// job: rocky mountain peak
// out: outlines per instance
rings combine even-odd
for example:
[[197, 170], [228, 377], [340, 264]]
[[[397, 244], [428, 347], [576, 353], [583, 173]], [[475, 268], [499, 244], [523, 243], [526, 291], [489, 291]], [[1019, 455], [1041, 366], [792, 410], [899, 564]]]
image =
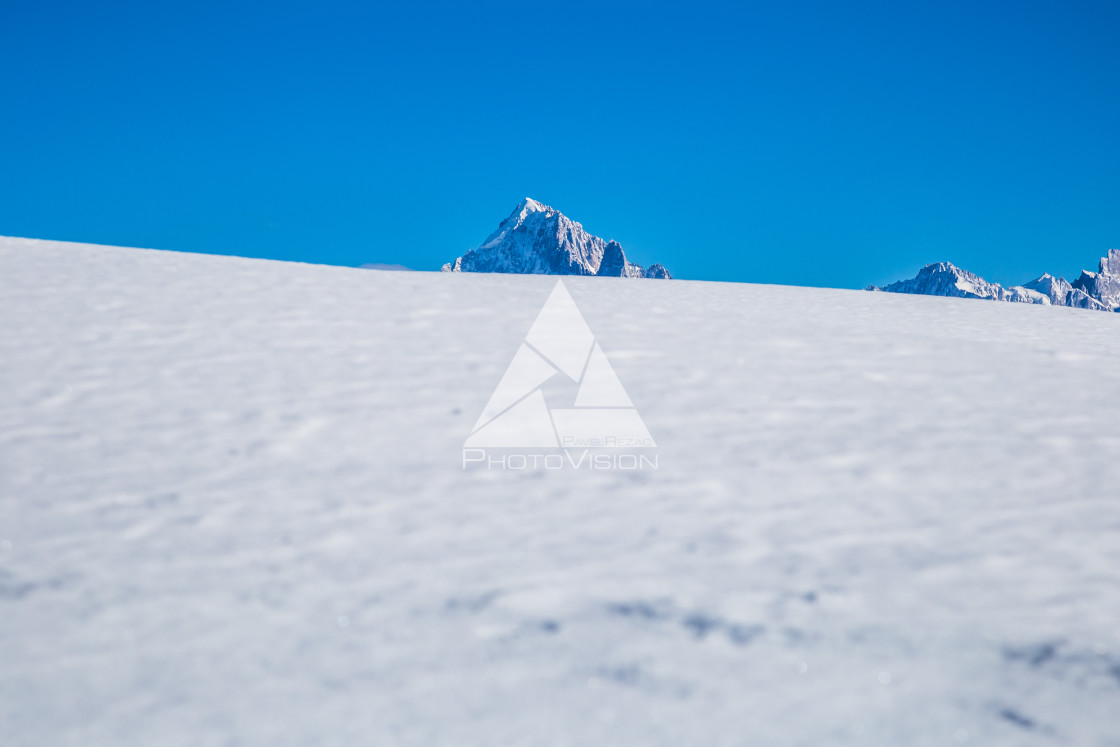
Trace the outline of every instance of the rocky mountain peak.
[[462, 256], [443, 266], [443, 271], [573, 275], [588, 275], [641, 278], [671, 278], [668, 272], [659, 263], [646, 270], [628, 261], [620, 244], [592, 235], [559, 211], [527, 196], [485, 241]]
[[1110, 249], [1107, 256], [1101, 259], [1099, 272], [1083, 271], [1078, 280], [1071, 284], [1063, 278], [1045, 273], [1037, 279], [1019, 286], [1005, 288], [997, 283], [991, 283], [969, 271], [961, 269], [948, 262], [935, 263], [923, 267], [914, 278], [893, 283], [883, 287], [868, 286], [867, 290], [901, 293], [988, 299], [1002, 301], [1064, 306], [1105, 311], [1120, 310], [1120, 250]]

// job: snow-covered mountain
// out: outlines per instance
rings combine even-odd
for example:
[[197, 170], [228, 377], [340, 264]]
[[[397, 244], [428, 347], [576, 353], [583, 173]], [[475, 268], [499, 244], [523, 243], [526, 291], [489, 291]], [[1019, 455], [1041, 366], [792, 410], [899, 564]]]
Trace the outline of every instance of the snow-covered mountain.
[[614, 241], [608, 241], [587, 232], [580, 223], [573, 221], [559, 211], [530, 198], [525, 198], [481, 245], [442, 267], [442, 271], [530, 274], [575, 275], [668, 279], [672, 277], [660, 263], [645, 269], [628, 261], [620, 244]]
[[1063, 278], [1044, 273], [1040, 278], [1025, 284], [1024, 288], [1042, 293], [1049, 300], [1052, 305], [1065, 306], [1095, 310], [1110, 310], [1107, 306], [1080, 288], [1075, 287]]
[[1110, 249], [1107, 255], [1100, 260], [1098, 272], [1083, 271], [1080, 277], [1072, 285], [1074, 289], [1083, 291], [1109, 308], [1114, 310], [1120, 308], [1120, 249]]
[[1107, 256], [1101, 259], [1098, 272], [1083, 271], [1078, 280], [1071, 284], [1063, 278], [1046, 274], [1024, 285], [1005, 288], [997, 283], [988, 282], [975, 274], [946, 262], [930, 264], [921, 269], [916, 277], [896, 282], [882, 287], [868, 286], [867, 290], [898, 293], [973, 298], [1013, 302], [1063, 306], [1104, 311], [1120, 311], [1120, 249], [1110, 249]]

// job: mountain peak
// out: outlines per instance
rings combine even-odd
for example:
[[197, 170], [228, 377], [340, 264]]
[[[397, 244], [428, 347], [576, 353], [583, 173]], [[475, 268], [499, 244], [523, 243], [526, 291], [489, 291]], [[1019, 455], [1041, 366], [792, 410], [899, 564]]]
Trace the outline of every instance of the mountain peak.
[[883, 287], [868, 286], [867, 290], [912, 294], [945, 296], [1073, 307], [1098, 310], [1120, 310], [1120, 263], [1120, 250], [1111, 250], [1101, 261], [1100, 273], [1084, 271], [1079, 279], [1071, 284], [1063, 278], [1046, 273], [1034, 280], [1023, 285], [1006, 288], [997, 283], [992, 283], [971, 272], [957, 267], [949, 262], [931, 263], [922, 268], [914, 278], [893, 283]]
[[558, 210], [526, 196], [508, 217], [477, 247], [443, 267], [444, 271], [572, 275], [590, 275], [639, 278], [646, 277], [667, 278], [672, 277], [661, 265], [645, 269], [628, 261], [620, 245], [590, 234], [578, 222], [574, 222]]
[[529, 197], [525, 197], [519, 202], [509, 217], [513, 220], [525, 220], [530, 214], [537, 213], [543, 213], [548, 214], [558, 212], [552, 208], [540, 202]]
[[1082, 291], [1111, 309], [1120, 310], [1120, 249], [1109, 249], [1105, 257], [1100, 260], [1098, 272], [1083, 271], [1080, 277], [1072, 284], [1074, 288]]
[[550, 211], [551, 208], [530, 197], [524, 197], [517, 207], [518, 211], [525, 210], [536, 212]]
[[921, 269], [915, 278], [901, 281], [880, 288], [872, 286], [868, 290], [879, 290], [888, 292], [972, 298], [1002, 298], [1006, 292], [999, 284], [989, 283], [973, 273], [957, 267], [948, 261], [928, 264]]
[[941, 261], [943, 262], [931, 263], [922, 268], [918, 273], [928, 275], [938, 273], [949, 273], [954, 275], [971, 274], [948, 261]]
[[1107, 255], [1100, 260], [1099, 270], [1100, 273], [1109, 275], [1120, 276], [1120, 249], [1113, 248], [1108, 250]]

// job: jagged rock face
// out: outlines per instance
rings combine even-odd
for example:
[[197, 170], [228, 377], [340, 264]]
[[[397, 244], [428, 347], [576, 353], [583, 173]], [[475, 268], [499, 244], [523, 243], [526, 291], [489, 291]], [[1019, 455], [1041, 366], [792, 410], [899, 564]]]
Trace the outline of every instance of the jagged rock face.
[[610, 277], [644, 277], [642, 268], [627, 261], [621, 245], [616, 241], [611, 240], [606, 246], [602, 260], [595, 275]]
[[528, 198], [517, 205], [515, 209], [479, 247], [468, 252], [443, 269], [452, 271], [574, 275], [594, 275], [600, 265], [606, 245], [605, 241], [589, 234], [577, 223], [573, 222], [557, 211]]
[[928, 265], [920, 270], [915, 278], [901, 281], [882, 287], [869, 286], [866, 290], [985, 299], [1002, 301], [1064, 306], [1103, 311], [1120, 310], [1120, 250], [1111, 249], [1107, 257], [1102, 258], [1098, 274], [1085, 271], [1073, 285], [1063, 278], [1046, 274], [1024, 285], [1005, 288], [998, 284], [989, 282], [972, 273], [945, 262]]
[[1103, 304], [1080, 289], [1074, 287], [1062, 277], [1056, 277], [1045, 274], [1039, 278], [1024, 285], [1024, 287], [1041, 293], [1049, 298], [1051, 305], [1072, 307], [1095, 310], [1108, 310]]
[[442, 271], [572, 275], [590, 275], [639, 278], [644, 277], [670, 278], [669, 274], [658, 264], [646, 270], [627, 261], [621, 246], [615, 241], [608, 242], [585, 231], [581, 224], [572, 221], [561, 213], [527, 197], [515, 209], [481, 245], [442, 267]]
[[881, 288], [873, 287], [868, 289], [888, 292], [956, 297], [1005, 300], [1006, 292], [1000, 285], [988, 282], [973, 273], [959, 268], [947, 261], [928, 265], [921, 269], [915, 278], [896, 282]]
[[1023, 285], [1025, 288], [1037, 291], [1048, 297], [1053, 305], [1066, 305], [1067, 298], [1073, 289], [1070, 283], [1063, 278], [1051, 276], [1048, 272], [1039, 278]]
[[1066, 300], [1066, 306], [1093, 310], [1108, 311], [1111, 309], [1100, 301], [1084, 292], [1083, 290], [1074, 288], [1070, 293]]
[[1120, 277], [1120, 249], [1109, 249], [1107, 256], [1101, 259], [1099, 269], [1101, 273], [1110, 275], [1114, 277]]
[[668, 279], [672, 277], [666, 268], [659, 263], [655, 263], [645, 270], [644, 275], [645, 278]]
[[1100, 260], [1098, 272], [1083, 271], [1078, 280], [1073, 283], [1073, 287], [1082, 291], [1097, 300], [1110, 309], [1120, 309], [1120, 249], [1110, 249], [1106, 257]]

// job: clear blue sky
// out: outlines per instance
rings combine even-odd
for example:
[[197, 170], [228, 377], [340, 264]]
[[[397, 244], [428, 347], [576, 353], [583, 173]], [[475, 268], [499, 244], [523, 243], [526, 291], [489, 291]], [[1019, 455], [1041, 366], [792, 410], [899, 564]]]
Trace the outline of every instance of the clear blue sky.
[[573, 3], [195, 2], [183, 4], [7, 0], [0, 7], [0, 234], [343, 264], [382, 262], [433, 270], [481, 241], [524, 195], [552, 204], [598, 235], [619, 240], [634, 261], [661, 261], [679, 277], [852, 287], [910, 276], [926, 262], [947, 259], [999, 282], [1022, 282], [1044, 271], [1073, 275], [1120, 242], [1120, 5], [1113, 2], [844, 2], [628, 4]]

